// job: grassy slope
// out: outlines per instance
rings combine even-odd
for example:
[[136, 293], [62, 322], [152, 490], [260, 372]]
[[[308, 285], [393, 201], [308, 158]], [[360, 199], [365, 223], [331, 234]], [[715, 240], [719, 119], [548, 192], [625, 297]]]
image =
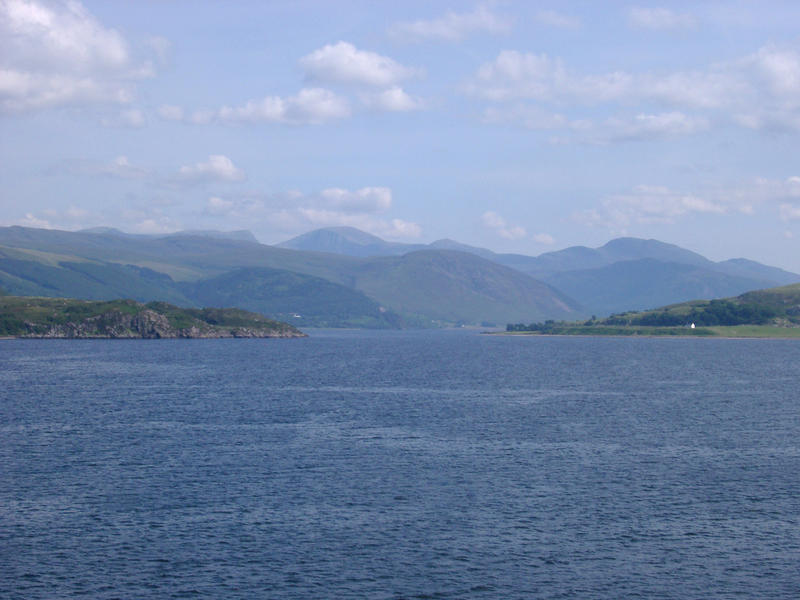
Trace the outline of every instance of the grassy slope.
[[184, 286], [185, 292], [204, 306], [226, 306], [235, 305], [280, 319], [289, 321], [298, 326], [327, 327], [359, 327], [390, 328], [402, 325], [402, 321], [397, 315], [381, 309], [380, 305], [361, 292], [317, 277], [289, 271], [265, 268], [246, 268], [234, 270], [212, 278]]
[[[367, 259], [282, 249], [254, 243], [183, 235], [143, 239], [132, 236], [11, 228], [0, 228], [0, 243], [18, 250], [50, 254], [45, 265], [55, 270], [46, 274], [51, 279], [36, 287], [40, 274], [24, 279], [24, 272], [0, 274], [0, 284], [17, 293], [57, 296], [62, 295], [101, 298], [119, 297], [158, 298], [184, 305], [200, 304], [183, 285], [213, 278], [233, 270], [253, 267], [278, 269], [317, 277], [358, 290], [389, 310], [411, 317], [407, 323], [419, 325], [437, 320], [445, 322], [504, 322], [508, 315], [521, 319], [554, 318], [573, 318], [579, 314], [574, 303], [548, 286], [512, 270], [468, 254], [440, 251], [433, 251], [389, 259]], [[160, 296], [148, 290], [123, 289], [89, 292], [108, 283], [107, 277], [127, 265], [146, 267], [175, 278], [173, 286], [163, 281]], [[256, 307], [259, 292], [248, 296], [228, 296], [225, 304]], [[98, 266], [74, 266], [81, 261], [105, 265], [103, 273], [92, 273], [92, 282], [85, 272]], [[82, 276], [79, 294], [60, 279]], [[186, 299], [163, 295], [177, 291]], [[58, 256], [74, 257], [78, 260], [60, 261]]]
[[14, 336], [23, 335], [32, 331], [43, 332], [53, 325], [61, 325], [69, 323], [80, 323], [88, 319], [114, 313], [133, 315], [149, 310], [165, 316], [172, 327], [179, 329], [195, 326], [230, 327], [244, 327], [279, 331], [295, 329], [290, 325], [270, 319], [262, 315], [238, 309], [185, 309], [163, 302], [152, 302], [144, 304], [130, 300], [92, 301], [65, 298], [23, 297], [0, 295], [0, 336]]
[[[582, 323], [552, 322], [531, 326], [532, 331], [522, 331], [510, 333], [532, 333], [560, 335], [666, 335], [785, 338], [800, 338], [800, 283], [775, 288], [751, 291], [732, 298], [712, 301], [698, 300], [676, 304], [648, 311], [622, 313], [609, 318]], [[702, 319], [705, 311], [718, 315], [715, 309], [727, 304], [744, 309], [758, 309], [753, 312], [757, 317], [769, 314], [769, 318], [761, 318], [759, 322], [752, 322], [726, 326], [711, 324], [693, 329], [683, 326], [649, 326], [645, 324], [650, 317], [669, 317], [687, 323]], [[727, 315], [737, 316], [728, 310]]]
[[423, 316], [433, 320], [473, 322], [488, 321], [503, 323], [510, 315], [517, 319], [565, 318], [581, 316], [582, 312], [574, 302], [549, 286], [513, 270], [473, 255], [454, 251], [417, 251], [398, 257], [382, 257], [369, 260], [355, 273], [355, 287], [400, 313]]
[[639, 310], [681, 301], [686, 298], [713, 298], [729, 296], [771, 284], [766, 281], [718, 272], [702, 266], [663, 262], [652, 258], [620, 262], [594, 269], [558, 273], [545, 278], [547, 282], [574, 298], [599, 315], [605, 315], [625, 310]]

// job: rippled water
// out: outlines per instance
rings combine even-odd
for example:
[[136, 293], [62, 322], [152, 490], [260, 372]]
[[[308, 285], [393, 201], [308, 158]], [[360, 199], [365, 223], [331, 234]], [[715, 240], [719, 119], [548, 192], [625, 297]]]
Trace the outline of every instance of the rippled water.
[[800, 342], [775, 340], [627, 339], [489, 337], [468, 332], [319, 332], [303, 340], [0, 341], [0, 598], [599, 598], [800, 598]]

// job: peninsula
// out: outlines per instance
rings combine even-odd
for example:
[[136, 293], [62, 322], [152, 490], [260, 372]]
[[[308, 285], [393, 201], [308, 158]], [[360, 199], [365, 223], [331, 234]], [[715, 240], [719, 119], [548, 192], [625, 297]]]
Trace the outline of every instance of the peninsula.
[[307, 337], [304, 333], [289, 324], [273, 320], [259, 314], [233, 308], [182, 308], [163, 302], [140, 303], [132, 300], [93, 301], [59, 298], [0, 296], [0, 336], [22, 338], [129, 338], [134, 339], [185, 338], [288, 338]]
[[653, 310], [624, 312], [600, 319], [595, 317], [581, 322], [553, 321], [527, 324], [508, 324], [505, 333], [514, 334], [575, 335], [598, 336], [699, 336], [783, 338], [800, 338], [800, 283], [786, 286], [748, 292], [732, 298], [712, 300], [698, 300], [671, 305]]

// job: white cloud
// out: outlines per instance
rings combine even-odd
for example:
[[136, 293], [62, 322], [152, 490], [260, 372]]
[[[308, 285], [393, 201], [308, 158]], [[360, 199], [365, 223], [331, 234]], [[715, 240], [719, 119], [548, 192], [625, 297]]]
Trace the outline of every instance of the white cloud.
[[40, 218], [36, 216], [32, 213], [26, 213], [24, 218], [19, 221], [18, 224], [24, 227], [38, 228], [45, 229], [53, 229], [53, 227], [49, 221]]
[[505, 239], [514, 240], [525, 237], [527, 233], [525, 229], [519, 226], [509, 226], [503, 217], [492, 211], [487, 211], [480, 217], [483, 225], [492, 230], [497, 234]]
[[[656, 73], [615, 70], [598, 73], [577, 73], [567, 67], [563, 60], [543, 54], [534, 54], [508, 50], [500, 52], [493, 61], [483, 64], [463, 86], [465, 93], [496, 103], [525, 100], [536, 101], [543, 112], [545, 105], [586, 111], [588, 107], [646, 105], [631, 123], [609, 121], [604, 127], [622, 131], [621, 139], [684, 135], [707, 129], [714, 123], [732, 123], [751, 128], [785, 131], [800, 131], [800, 49], [794, 46], [780, 47], [770, 44], [749, 55], [737, 60], [711, 65], [704, 69]], [[518, 108], [512, 108], [518, 123], [526, 127], [541, 128], [534, 119], [526, 118]], [[512, 118], [498, 118], [499, 110], [494, 108], [493, 122], [512, 122]], [[653, 105], [667, 108], [659, 112]]]
[[685, 13], [681, 14], [665, 8], [657, 7], [631, 7], [628, 12], [628, 21], [631, 26], [637, 28], [655, 30], [682, 29], [692, 28], [697, 25], [697, 21], [692, 15]]
[[630, 194], [613, 195], [603, 199], [600, 210], [594, 209], [573, 214], [575, 220], [590, 225], [607, 227], [615, 229], [624, 228], [632, 224], [673, 224], [679, 218], [694, 213], [723, 214], [728, 212], [728, 207], [719, 202], [709, 200], [696, 195], [672, 191], [666, 187], [641, 185], [636, 187]]
[[71, 174], [97, 176], [106, 176], [123, 179], [144, 179], [150, 176], [149, 171], [143, 168], [132, 165], [126, 156], [119, 156], [107, 163], [91, 161], [74, 161], [68, 162], [61, 166], [55, 168], [57, 172], [63, 169]]
[[383, 87], [395, 85], [401, 81], [417, 75], [418, 71], [400, 64], [388, 57], [373, 52], [358, 50], [353, 44], [341, 41], [335, 44], [329, 44], [300, 59], [300, 64], [309, 80], [337, 83], [365, 85]]
[[555, 243], [555, 239], [551, 235], [544, 233], [540, 233], [532, 236], [532, 239], [537, 242], [544, 245], [552, 245]]
[[392, 194], [391, 189], [384, 187], [366, 187], [355, 191], [338, 188], [330, 188], [323, 190], [320, 194], [320, 199], [325, 206], [346, 212], [364, 212], [368, 213], [377, 212], [384, 212], [390, 209], [392, 204]]
[[399, 23], [390, 28], [390, 34], [410, 41], [437, 40], [453, 42], [461, 40], [475, 33], [502, 34], [511, 30], [511, 20], [493, 13], [486, 6], [478, 6], [472, 12], [464, 13], [457, 13], [450, 11], [441, 17], [430, 20], [420, 20], [412, 22]]
[[195, 182], [200, 181], [220, 181], [233, 182], [245, 180], [245, 175], [244, 171], [236, 167], [230, 159], [223, 155], [211, 155], [206, 162], [201, 162], [191, 166], [182, 166], [179, 171], [178, 178], [183, 181]]
[[563, 114], [549, 111], [537, 105], [518, 104], [509, 107], [503, 106], [489, 106], [484, 111], [484, 122], [488, 124], [504, 124], [518, 126], [533, 130], [567, 130], [573, 133], [572, 137], [557, 138], [562, 142], [576, 141], [599, 144], [612, 142], [662, 139], [690, 135], [707, 130], [710, 122], [705, 117], [691, 116], [678, 111], [654, 114], [640, 114], [630, 117], [612, 117], [597, 125], [586, 119], [572, 120]]
[[[353, 214], [330, 210], [306, 207], [299, 207], [294, 214], [294, 226], [299, 232], [312, 226], [316, 228], [338, 226], [348, 226], [360, 229], [381, 237], [393, 239], [401, 239], [416, 238], [421, 235], [422, 229], [417, 223], [410, 222], [399, 219], [386, 220], [363, 214]], [[290, 215], [283, 213], [285, 217]]]
[[157, 110], [158, 115], [163, 119], [167, 120], [171, 120], [180, 121], [184, 119], [184, 111], [182, 107], [173, 105], [161, 105]]
[[227, 200], [217, 197], [209, 197], [206, 204], [206, 210], [209, 214], [216, 215], [223, 215], [229, 213], [234, 208], [235, 204], [233, 201]]
[[162, 217], [160, 218], [147, 218], [132, 224], [130, 231], [134, 233], [145, 234], [165, 234], [173, 232], [179, 229], [173, 220], [166, 217]]
[[797, 205], [785, 203], [779, 206], [780, 215], [781, 219], [785, 221], [796, 220], [800, 220], [800, 205]]
[[125, 156], [118, 156], [111, 164], [101, 167], [100, 173], [117, 177], [129, 179], [141, 178], [146, 176], [148, 174], [144, 169], [131, 165], [127, 157]]
[[630, 141], [660, 139], [690, 135], [707, 130], [709, 126], [708, 120], [703, 117], [694, 117], [675, 111], [666, 113], [654, 114], [639, 114], [631, 119], [615, 118], [608, 119], [604, 124], [603, 130], [595, 140], [599, 141]]
[[576, 29], [581, 27], [581, 22], [578, 18], [567, 15], [551, 10], [543, 10], [536, 13], [535, 20], [541, 24], [553, 27], [567, 29]]
[[423, 233], [419, 224], [402, 219], [383, 216], [392, 208], [392, 194], [390, 189], [385, 187], [365, 187], [358, 189], [329, 188], [313, 193], [305, 193], [295, 190], [283, 193], [263, 195], [255, 194], [223, 198], [212, 196], [205, 203], [203, 212], [210, 217], [224, 219], [230, 228], [268, 229], [273, 237], [278, 235], [287, 236], [303, 233], [313, 228], [333, 226], [351, 226], [389, 239], [408, 239], [417, 238]]
[[258, 100], [250, 100], [243, 105], [235, 107], [225, 106], [217, 110], [201, 109], [188, 114], [182, 107], [173, 105], [163, 105], [158, 108], [158, 114], [163, 119], [189, 122], [198, 125], [205, 125], [216, 122], [229, 123], [280, 123], [297, 125], [304, 124], [321, 124], [329, 121], [348, 117], [351, 113], [348, 100], [328, 90], [320, 88], [303, 88], [297, 95], [286, 97], [268, 96]]
[[215, 111], [202, 109], [194, 111], [189, 119], [190, 122], [199, 125], [205, 125], [210, 123], [216, 118], [217, 114]]
[[216, 117], [225, 122], [231, 122], [309, 124], [318, 124], [350, 116], [350, 109], [348, 101], [328, 90], [319, 88], [304, 88], [295, 96], [284, 98], [273, 96], [266, 97], [261, 100], [252, 100], [239, 107], [223, 107], [217, 113], [195, 114], [193, 121], [200, 124], [209, 122]]
[[413, 97], [408, 94], [399, 86], [394, 86], [386, 90], [372, 94], [366, 94], [362, 95], [362, 102], [368, 107], [375, 110], [394, 112], [405, 112], [425, 109], [425, 104], [421, 99]]
[[133, 80], [152, 75], [152, 68], [146, 64], [134, 64], [127, 42], [116, 30], [105, 27], [77, 1], [46, 3], [35, 0], [3, 0], [0, 4], [0, 110], [7, 112], [41, 109], [71, 104], [96, 103], [128, 103], [133, 95]]

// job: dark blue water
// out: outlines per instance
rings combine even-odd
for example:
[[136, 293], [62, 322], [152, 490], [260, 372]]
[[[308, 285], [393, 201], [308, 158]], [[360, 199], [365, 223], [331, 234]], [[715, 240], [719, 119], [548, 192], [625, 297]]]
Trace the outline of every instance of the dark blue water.
[[625, 339], [491, 337], [453, 330], [449, 332], [321, 332], [304, 340], [0, 341], [0, 598], [800, 598], [800, 342], [775, 340]]

